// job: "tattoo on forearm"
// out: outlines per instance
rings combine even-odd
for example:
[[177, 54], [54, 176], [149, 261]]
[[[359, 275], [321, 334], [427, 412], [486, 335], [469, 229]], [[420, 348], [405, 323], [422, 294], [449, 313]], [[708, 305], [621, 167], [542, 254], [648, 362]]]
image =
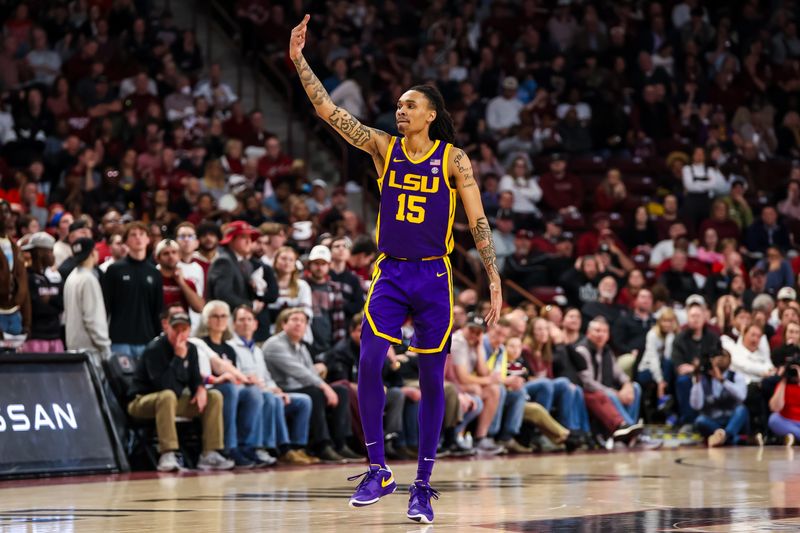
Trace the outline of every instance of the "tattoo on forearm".
[[474, 178], [473, 173], [472, 166], [464, 151], [459, 148], [454, 159], [454, 163], [456, 167], [463, 179], [462, 189], [477, 186], [477, 184]]
[[[389, 135], [372, 128], [367, 127], [362, 124], [345, 109], [337, 106], [330, 115], [324, 116], [320, 112], [320, 116], [339, 132], [346, 140], [354, 146], [372, 152], [374, 151], [365, 146], [373, 139], [373, 134], [377, 137]], [[319, 110], [320, 106], [328, 104], [333, 105], [331, 98], [318, 78], [313, 72], [303, 56], [293, 61], [295, 65], [302, 84], [312, 104]]]
[[470, 228], [472, 234], [478, 251], [480, 255], [488, 275], [491, 276], [498, 273], [496, 262], [496, 254], [490, 226], [486, 217], [480, 217], [477, 221], [475, 226]]
[[356, 147], [361, 147], [371, 140], [371, 129], [363, 125], [345, 109], [337, 106], [328, 118], [329, 124], [338, 130]]
[[331, 102], [331, 98], [320, 81], [314, 73], [304, 57], [293, 60], [302, 84], [312, 104], [316, 107], [326, 102]]

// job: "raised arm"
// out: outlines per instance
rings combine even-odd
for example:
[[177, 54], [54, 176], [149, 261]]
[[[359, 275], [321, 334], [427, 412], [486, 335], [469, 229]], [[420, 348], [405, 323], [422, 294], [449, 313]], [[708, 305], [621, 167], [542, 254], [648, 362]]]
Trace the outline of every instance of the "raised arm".
[[295, 66], [303, 86], [318, 115], [338, 132], [348, 143], [368, 153], [378, 160], [375, 164], [382, 163], [391, 136], [383, 131], [365, 126], [345, 109], [335, 105], [330, 96], [307, 62], [302, 53], [306, 38], [307, 25], [311, 15], [306, 14], [304, 18], [292, 31], [290, 39], [289, 55]]
[[455, 179], [456, 185], [467, 215], [470, 229], [490, 282], [491, 308], [486, 318], [488, 324], [493, 324], [499, 318], [502, 304], [501, 282], [496, 262], [496, 254], [490, 226], [484, 211], [478, 186], [473, 174], [472, 166], [468, 156], [462, 149], [455, 148], [450, 151], [449, 167]]

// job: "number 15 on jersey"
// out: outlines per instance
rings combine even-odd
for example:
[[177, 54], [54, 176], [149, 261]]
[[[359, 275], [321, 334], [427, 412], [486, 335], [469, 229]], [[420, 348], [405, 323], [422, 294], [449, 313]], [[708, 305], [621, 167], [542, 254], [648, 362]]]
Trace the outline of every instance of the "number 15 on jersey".
[[425, 218], [425, 212], [424, 205], [427, 201], [427, 197], [416, 195], [409, 195], [404, 193], [398, 196], [399, 204], [395, 219], [399, 221], [406, 221], [412, 223], [419, 224], [423, 222]]

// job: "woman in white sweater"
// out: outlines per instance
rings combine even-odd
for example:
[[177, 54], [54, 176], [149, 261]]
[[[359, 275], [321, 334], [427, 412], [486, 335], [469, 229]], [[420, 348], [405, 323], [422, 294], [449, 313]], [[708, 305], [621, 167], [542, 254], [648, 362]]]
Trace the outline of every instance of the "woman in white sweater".
[[659, 400], [665, 396], [672, 373], [672, 366], [671, 359], [672, 347], [678, 325], [675, 313], [671, 308], [665, 308], [661, 313], [656, 324], [647, 332], [644, 353], [638, 367], [637, 380], [641, 385], [653, 380], [657, 385]]
[[745, 330], [731, 351], [732, 360], [731, 369], [743, 375], [748, 383], [759, 383], [766, 377], [774, 375], [776, 370], [771, 360], [769, 349], [764, 353], [759, 347], [763, 333], [761, 326], [751, 323]]
[[526, 217], [531, 216], [540, 216], [541, 214], [536, 204], [542, 199], [542, 191], [537, 178], [531, 175], [531, 170], [527, 158], [522, 156], [514, 157], [514, 159], [508, 170], [508, 174], [502, 177], [498, 185], [498, 191], [502, 192], [507, 190], [512, 192], [514, 196], [514, 200], [512, 211], [516, 214], [522, 215]]

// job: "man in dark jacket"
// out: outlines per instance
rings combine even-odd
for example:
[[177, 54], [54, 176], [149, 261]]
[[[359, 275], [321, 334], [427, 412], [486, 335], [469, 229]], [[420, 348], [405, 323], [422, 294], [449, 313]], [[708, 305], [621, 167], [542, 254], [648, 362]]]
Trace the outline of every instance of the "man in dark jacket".
[[221, 456], [217, 450], [224, 448], [222, 411], [223, 399], [219, 390], [206, 390], [200, 372], [196, 347], [187, 341], [191, 332], [189, 315], [181, 311], [174, 311], [163, 319], [164, 334], [151, 341], [145, 349], [137, 366], [130, 392], [132, 399], [128, 405], [128, 412], [133, 418], [155, 419], [161, 457], [158, 466], [159, 471], [178, 471], [181, 467], [175, 452], [179, 449], [179, 445], [175, 421], [175, 416], [201, 417], [203, 429], [202, 442], [203, 451], [198, 462], [198, 468], [205, 470], [231, 470], [234, 466], [234, 462]]
[[745, 234], [744, 243], [748, 250], [755, 252], [765, 253], [768, 246], [776, 246], [784, 251], [788, 249], [790, 245], [789, 234], [785, 226], [781, 225], [778, 221], [778, 217], [777, 210], [772, 206], [765, 206], [761, 212], [760, 220], [756, 221], [747, 228]]
[[331, 262], [329, 274], [332, 280], [340, 284], [344, 301], [344, 308], [345, 318], [348, 322], [355, 315], [362, 311], [364, 304], [364, 293], [358, 276], [349, 269], [348, 264], [350, 257], [350, 249], [352, 245], [348, 237], [339, 237], [333, 239], [330, 244], [331, 254]]
[[[348, 327], [348, 336], [338, 341], [332, 349], [324, 354], [323, 361], [327, 367], [328, 371], [326, 379], [329, 383], [347, 383], [352, 389], [356, 390], [360, 357], [360, 341], [363, 316], [360, 312], [350, 320]], [[393, 371], [391, 362], [388, 357], [384, 360], [383, 375], [384, 384], [387, 389], [384, 419], [385, 437], [385, 452], [387, 457], [394, 459], [400, 459], [407, 458], [398, 451], [397, 440], [403, 428], [403, 413], [405, 398], [402, 388], [402, 378]], [[353, 423], [360, 426], [360, 418]], [[358, 404], [354, 402], [356, 409]]]
[[268, 315], [265, 311], [266, 304], [275, 301], [278, 295], [277, 281], [271, 268], [263, 268], [261, 263], [255, 264], [250, 259], [253, 243], [261, 234], [245, 221], [233, 221], [226, 228], [218, 252], [209, 269], [207, 279], [208, 301], [216, 299], [224, 301], [233, 309], [243, 305], [253, 309], [259, 321], [259, 328], [254, 336], [257, 342], [265, 340], [268, 336]]
[[147, 258], [147, 250], [150, 240], [147, 226], [139, 221], [129, 223], [124, 230], [123, 239], [129, 250], [128, 256], [110, 265], [102, 279], [102, 285], [107, 312], [110, 318], [109, 333], [112, 343], [111, 351], [115, 353], [123, 353], [133, 357], [140, 357], [148, 342], [158, 335], [161, 329], [160, 315], [163, 307], [163, 294], [161, 274]]
[[56, 353], [65, 351], [61, 338], [61, 327], [60, 316], [64, 309], [62, 281], [52, 281], [46, 271], [56, 263], [52, 252], [56, 239], [44, 232], [35, 232], [21, 248], [30, 253], [31, 263], [28, 269], [28, 283], [31, 301], [32, 328], [23, 349], [29, 352]]
[[7, 225], [11, 216], [11, 210], [7, 201], [0, 199], [0, 247], [2, 251], [0, 255], [0, 332], [15, 335], [30, 332], [31, 326], [31, 311], [27, 275], [23, 257], [18, 247], [7, 235]]
[[643, 288], [638, 292], [633, 304], [633, 309], [622, 313], [613, 324], [612, 331], [612, 343], [619, 354], [631, 353], [638, 356], [644, 353], [646, 335], [656, 322], [652, 313], [653, 301], [652, 294], [649, 289]]
[[[701, 359], [719, 351], [720, 340], [719, 336], [708, 328], [706, 321], [706, 309], [701, 297], [694, 295], [687, 299], [687, 320], [686, 329], [677, 334], [673, 343], [672, 354], [671, 358], [676, 374], [675, 390], [679, 413], [679, 422], [683, 425], [692, 424], [698, 414], [690, 406], [690, 396], [692, 384], [692, 377]], [[682, 428], [688, 430], [692, 428]]]

